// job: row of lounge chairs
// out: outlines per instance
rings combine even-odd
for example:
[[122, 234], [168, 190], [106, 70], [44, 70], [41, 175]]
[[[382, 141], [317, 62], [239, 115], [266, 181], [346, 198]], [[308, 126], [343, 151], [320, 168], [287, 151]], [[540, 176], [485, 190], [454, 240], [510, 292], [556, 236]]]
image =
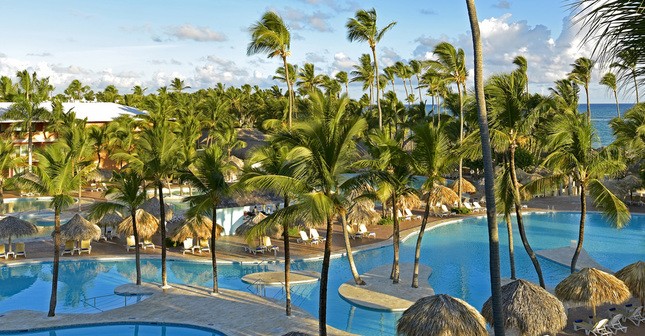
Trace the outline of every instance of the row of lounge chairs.
[[[126, 238], [126, 251], [135, 250], [136, 248], [136, 244], [134, 235], [131, 235]], [[156, 247], [154, 243], [152, 243], [152, 241], [144, 239], [143, 241], [139, 242], [139, 246], [145, 250], [145, 249], [149, 248], [156, 249]]]
[[254, 255], [258, 253], [272, 252], [276, 253], [279, 251], [279, 247], [277, 245], [273, 245], [269, 236], [263, 236], [261, 240], [261, 244], [257, 245], [251, 244], [253, 243], [248, 243], [246, 247], [245, 246], [245, 251], [254, 254]]
[[194, 242], [193, 238], [188, 238], [183, 241], [182, 246], [182, 254], [185, 254], [187, 252], [191, 252], [191, 254], [195, 254], [196, 250], [200, 255], [203, 252], [210, 252], [210, 248], [209, 243], [207, 239], [198, 239], [198, 244], [194, 244]]
[[422, 216], [415, 215], [412, 213], [410, 209], [406, 208], [405, 207], [404, 212], [405, 215], [402, 214], [400, 210], [397, 210], [397, 217], [404, 220], [412, 220], [413, 218], [420, 219], [421, 217]]
[[608, 318], [601, 319], [595, 322], [591, 321], [587, 322], [583, 320], [576, 320], [573, 325], [574, 331], [583, 330], [587, 336], [588, 335], [592, 334], [596, 336], [608, 336], [616, 334], [620, 331], [627, 334], [627, 327], [622, 324], [621, 322], [631, 321], [635, 326], [640, 326], [640, 322], [645, 322], [645, 318], [642, 313], [643, 309], [643, 306], [635, 307], [627, 306], [624, 308], [613, 308], [609, 310], [610, 317]]
[[376, 233], [371, 231], [368, 231], [365, 225], [366, 224], [360, 224], [357, 232], [350, 225], [346, 225], [346, 230], [347, 230], [350, 237], [350, 238], [354, 239], [358, 238], [362, 239], [363, 237], [372, 238], [376, 238]]
[[61, 252], [61, 256], [68, 254], [73, 255], [75, 251], [79, 254], [86, 253], [91, 254], [92, 247], [91, 244], [91, 240], [87, 240], [81, 240], [80, 244], [77, 245], [77, 242], [73, 240], [67, 240]]
[[327, 239], [325, 238], [320, 236], [316, 228], [310, 228], [309, 231], [309, 235], [304, 231], [300, 230], [299, 232], [300, 238], [296, 239], [298, 243], [313, 244], [320, 244], [318, 243], [323, 242]]
[[5, 260], [12, 256], [14, 257], [14, 259], [18, 256], [24, 256], [26, 259], [27, 255], [26, 254], [25, 243], [20, 242], [15, 244], [15, 249], [11, 251], [7, 251], [5, 244], [0, 244], [0, 258], [4, 257], [6, 259]]

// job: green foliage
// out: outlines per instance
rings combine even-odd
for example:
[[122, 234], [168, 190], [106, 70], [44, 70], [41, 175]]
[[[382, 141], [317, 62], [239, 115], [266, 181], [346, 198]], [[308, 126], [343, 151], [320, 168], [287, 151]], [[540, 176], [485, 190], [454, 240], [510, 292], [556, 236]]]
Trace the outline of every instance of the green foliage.
[[525, 168], [533, 166], [535, 164], [534, 157], [531, 153], [531, 152], [521, 147], [520, 147], [516, 149], [515, 156], [515, 162], [516, 168], [525, 169]]
[[385, 218], [381, 218], [377, 223], [377, 225], [392, 226], [393, 224], [393, 219], [388, 217], [383, 217]]
[[465, 207], [455, 207], [451, 209], [452, 212], [456, 214], [470, 214], [471, 212], [471, 210]]

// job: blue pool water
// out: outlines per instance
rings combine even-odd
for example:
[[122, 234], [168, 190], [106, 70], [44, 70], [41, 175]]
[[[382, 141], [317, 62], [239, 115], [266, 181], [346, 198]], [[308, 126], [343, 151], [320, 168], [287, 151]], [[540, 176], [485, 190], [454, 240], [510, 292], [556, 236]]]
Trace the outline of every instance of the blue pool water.
[[2, 335], [29, 336], [83, 336], [90, 335], [113, 336], [131, 335], [134, 336], [157, 336], [161, 335], [170, 336], [182, 336], [186, 335], [197, 336], [223, 336], [224, 334], [218, 332], [195, 328], [179, 326], [169, 325], [135, 324], [109, 324], [107, 325], [102, 325], [83, 327], [51, 329], [40, 331], [5, 334], [1, 333]]
[[[479, 309], [490, 294], [488, 260], [487, 226], [484, 218], [471, 218], [433, 229], [424, 236], [421, 261], [434, 269], [428, 280], [437, 293], [445, 293], [464, 299]], [[63, 312], [97, 312], [95, 308], [86, 304], [91, 298], [111, 295], [115, 286], [133, 281], [134, 261], [61, 261], [58, 311]], [[645, 215], [634, 215], [628, 226], [620, 230], [611, 228], [599, 214], [588, 214], [584, 247], [592, 257], [605, 267], [615, 271], [642, 258], [645, 254]], [[338, 296], [337, 288], [351, 277], [345, 257], [332, 260], [329, 279], [328, 310], [328, 323], [337, 328], [360, 334], [389, 335], [395, 334], [395, 325], [400, 313], [380, 312], [353, 307]], [[17, 309], [47, 310], [50, 287], [51, 263], [44, 263], [0, 268], [0, 312]], [[576, 239], [579, 215], [574, 213], [527, 214], [526, 219], [527, 234], [535, 250], [568, 246], [571, 240]], [[210, 264], [173, 260], [169, 265], [169, 282], [210, 286]], [[272, 265], [223, 265], [218, 268], [220, 287], [251, 292], [255, 290], [239, 280], [244, 274], [273, 269]], [[391, 247], [359, 252], [355, 256], [359, 272], [363, 273], [375, 267], [390, 263], [392, 258]], [[319, 284], [294, 286], [292, 299], [295, 304], [317, 317]], [[522, 278], [537, 281], [533, 268], [521, 245], [519, 234], [514, 232], [517, 275]], [[567, 267], [540, 258], [547, 286], [553, 287], [569, 274]], [[144, 281], [160, 281], [160, 263], [156, 260], [144, 260], [142, 264]], [[503, 277], [509, 277], [508, 249], [504, 223], [500, 223], [500, 248]], [[401, 262], [413, 262], [415, 235], [402, 244]], [[308, 262], [296, 262], [291, 269], [320, 271], [321, 261]], [[267, 289], [267, 296], [282, 299], [282, 292], [277, 289]]]

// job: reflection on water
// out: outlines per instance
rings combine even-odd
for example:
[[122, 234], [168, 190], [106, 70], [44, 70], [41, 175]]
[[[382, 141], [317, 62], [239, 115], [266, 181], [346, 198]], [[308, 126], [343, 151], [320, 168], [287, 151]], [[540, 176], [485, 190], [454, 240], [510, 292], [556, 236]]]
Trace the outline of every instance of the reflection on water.
[[23, 268], [16, 269], [10, 268], [3, 268], [0, 272], [0, 301], [11, 297], [19, 293], [32, 286], [37, 281], [40, 270], [35, 270]]
[[76, 307], [88, 298], [86, 294], [88, 289], [94, 286], [94, 281], [99, 274], [107, 271], [106, 267], [101, 263], [94, 261], [78, 261], [74, 262], [60, 263], [59, 284], [60, 282], [59, 296], [63, 298], [65, 306], [70, 307]]
[[50, 200], [45, 199], [27, 198], [19, 198], [13, 201], [6, 201], [0, 204], [0, 214], [4, 214], [17, 212], [32, 211], [47, 209], [49, 208]]
[[[157, 281], [160, 273], [160, 268], [156, 266], [152, 262], [144, 259], [141, 263], [141, 271], [142, 281], [146, 282], [150, 282]], [[136, 282], [136, 265], [134, 262], [126, 263], [120, 262], [116, 262], [116, 268], [117, 272], [124, 277], [132, 282]]]
[[198, 336], [224, 336], [223, 333], [201, 329], [186, 327], [159, 325], [133, 324], [118, 324], [116, 325], [108, 325], [84, 327], [58, 329], [35, 332], [25, 332], [5, 334], [2, 335], [27, 336], [82, 336], [95, 334], [106, 335], [113, 335], [152, 336], [183, 336], [187, 335]]

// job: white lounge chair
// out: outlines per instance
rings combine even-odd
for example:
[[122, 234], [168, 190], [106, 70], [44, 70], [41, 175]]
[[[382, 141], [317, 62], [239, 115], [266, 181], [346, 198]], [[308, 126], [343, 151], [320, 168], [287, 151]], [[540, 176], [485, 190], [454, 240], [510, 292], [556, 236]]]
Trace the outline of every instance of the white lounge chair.
[[641, 322], [645, 322], [645, 317], [643, 317], [642, 313], [643, 309], [643, 305], [639, 307], [633, 308], [629, 313], [628, 315], [625, 315], [626, 319], [630, 320], [634, 325], [639, 326]]
[[264, 236], [263, 239], [263, 246], [265, 250], [274, 252], [276, 255], [279, 250], [279, 248], [277, 245], [273, 245], [269, 236]]
[[475, 210], [473, 206], [472, 206], [470, 202], [463, 202], [463, 206], [472, 212], [476, 211]]
[[399, 218], [405, 220], [410, 220], [411, 218], [407, 216], [404, 216], [401, 211], [397, 209], [397, 218]]
[[195, 250], [200, 248], [198, 247], [196, 247], [193, 243], [193, 238], [188, 238], [184, 240], [182, 244], [182, 254], [184, 254], [187, 252], [191, 252], [191, 254], [194, 254]]
[[486, 208], [482, 207], [479, 202], [475, 201], [474, 203], [473, 201], [473, 207], [474, 211], [479, 212], [485, 212], [487, 211]]
[[14, 252], [14, 259], [18, 256], [22, 255], [23, 256], [26, 258], [26, 254], [25, 243], [21, 242], [20, 243], [16, 243], [16, 248]]
[[317, 229], [313, 228], [310, 228], [309, 233], [312, 240], [325, 241], [326, 239], [325, 237], [321, 237], [318, 232]]
[[67, 240], [69, 241], [66, 241], [62, 252], [61, 251], [61, 256], [65, 254], [68, 254], [73, 255], [75, 250], [77, 250], [75, 246], [75, 241], [71, 240]]
[[264, 253], [265, 251], [265, 250], [262, 246], [258, 246], [249, 242], [247, 243], [247, 247], [245, 247], [245, 251], [246, 251], [255, 255], [255, 254], [260, 253]]
[[131, 235], [126, 238], [126, 249], [128, 253], [131, 249], [136, 249], [136, 244], [134, 235]]
[[442, 212], [445, 216], [450, 217], [448, 216], [452, 216], [452, 212], [447, 208], [445, 204], [442, 204], [441, 207]]
[[360, 224], [359, 227], [358, 233], [362, 235], [360, 236], [366, 236], [369, 238], [376, 238], [376, 233], [374, 232], [368, 231], [365, 224]]
[[208, 239], [199, 239], [199, 247], [201, 252], [210, 252], [210, 247]]
[[574, 321], [574, 331], [583, 330], [586, 335], [592, 334], [596, 336], [605, 336], [614, 335], [611, 331], [606, 328], [606, 324], [608, 323], [608, 319], [602, 319], [593, 324], [579, 320]]
[[0, 244], [0, 257], [4, 257], [6, 261], [7, 258], [8, 260], [8, 254], [7, 256], [5, 244]]
[[90, 254], [91, 254], [92, 247], [91, 244], [91, 240], [87, 239], [89, 240], [82, 240], [80, 244], [80, 248], [78, 249], [79, 253], [79, 255], [83, 253], [84, 252]]
[[360, 238], [362, 239], [362, 233], [354, 231], [354, 230], [350, 225], [346, 225], [346, 229], [348, 233], [349, 237], [353, 239]]
[[627, 331], [627, 327], [626, 327], [621, 324], [621, 320], [624, 316], [621, 314], [615, 314], [609, 321], [606, 326], [606, 329], [610, 330], [615, 334], [619, 331], [623, 331], [621, 332], [626, 333]]
[[299, 232], [300, 238], [297, 239], [298, 244], [299, 243], [303, 243], [308, 244], [306, 243], [313, 244], [317, 244], [321, 241], [310, 239], [309, 237], [305, 231], [300, 230]]
[[143, 248], [143, 249], [147, 249], [149, 247], [153, 248], [151, 249], [156, 249], [155, 243], [154, 245], [150, 240], [144, 240], [142, 241], [144, 242], [140, 243]]
[[412, 213], [410, 209], [406, 208], [404, 210], [405, 215], [406, 213], [406, 218], [413, 219], [411, 218], [421, 219], [421, 216], [417, 215], [416, 216]]

